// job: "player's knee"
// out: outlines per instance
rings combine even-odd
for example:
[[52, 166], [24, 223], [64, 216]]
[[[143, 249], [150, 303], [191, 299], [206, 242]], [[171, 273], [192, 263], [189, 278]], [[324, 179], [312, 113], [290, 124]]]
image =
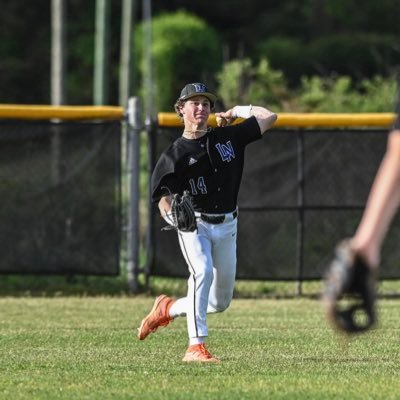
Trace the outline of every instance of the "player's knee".
[[210, 301], [209, 304], [209, 309], [213, 311], [211, 312], [217, 313], [225, 311], [229, 306], [231, 302], [231, 299], [227, 298], [223, 299], [219, 299], [214, 301]]
[[230, 305], [230, 301], [226, 301], [228, 302], [218, 303], [216, 308], [217, 310], [217, 312], [222, 312], [226, 310], [229, 306]]

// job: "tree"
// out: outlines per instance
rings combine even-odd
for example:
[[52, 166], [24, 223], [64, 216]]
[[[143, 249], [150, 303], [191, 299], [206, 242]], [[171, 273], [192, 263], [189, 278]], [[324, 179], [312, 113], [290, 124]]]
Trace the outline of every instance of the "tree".
[[[152, 32], [153, 80], [153, 97], [154, 111], [172, 111], [176, 99], [186, 83], [202, 81], [206, 82], [211, 91], [215, 85], [214, 78], [217, 71], [221, 68], [222, 52], [218, 35], [205, 21], [193, 15], [183, 11], [169, 14], [164, 14], [154, 17], [152, 23]], [[135, 33], [135, 48], [138, 49], [137, 60], [141, 77], [145, 72], [145, 63], [143, 57], [143, 25], [140, 25]], [[141, 87], [142, 96], [145, 88]]]

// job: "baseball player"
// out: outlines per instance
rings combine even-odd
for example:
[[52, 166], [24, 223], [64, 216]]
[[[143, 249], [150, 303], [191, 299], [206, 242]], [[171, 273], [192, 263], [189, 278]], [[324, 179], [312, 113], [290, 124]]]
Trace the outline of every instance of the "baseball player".
[[[206, 314], [221, 312], [228, 308], [233, 295], [236, 267], [236, 243], [238, 210], [237, 201], [244, 163], [244, 152], [247, 145], [261, 138], [264, 133], [272, 127], [277, 118], [276, 114], [262, 107], [256, 106], [236, 106], [226, 112], [216, 113], [218, 128], [208, 128], [207, 121], [216, 101], [216, 96], [210, 92], [203, 83], [190, 83], [185, 86], [175, 104], [175, 109], [184, 124], [182, 135], [165, 150], [159, 159], [152, 174], [152, 200], [158, 204], [161, 215], [168, 224], [174, 225], [174, 215], [172, 207], [173, 195], [189, 192], [193, 201], [197, 224], [194, 230], [181, 230], [178, 223], [176, 230], [181, 250], [187, 263], [190, 275], [188, 281], [187, 296], [176, 300], [165, 295], [158, 296], [151, 311], [142, 321], [138, 331], [138, 339], [143, 340], [160, 326], [165, 326], [179, 316], [186, 316], [189, 346], [182, 361], [187, 362], [219, 362], [206, 348], [205, 343], [208, 333]], [[243, 122], [231, 125], [236, 118], [244, 118]]]
[[[341, 332], [348, 333], [366, 332], [376, 322], [375, 307], [376, 291], [375, 287], [377, 271], [379, 266], [381, 249], [388, 230], [400, 203], [400, 121], [399, 113], [387, 141], [387, 149], [371, 188], [367, 203], [360, 223], [353, 237], [340, 243], [337, 247], [334, 258], [329, 267], [323, 297], [323, 302], [327, 318], [334, 328]], [[340, 297], [345, 294], [353, 297], [353, 301], [344, 308], [339, 305]], [[367, 318], [360, 318], [363, 312]]]

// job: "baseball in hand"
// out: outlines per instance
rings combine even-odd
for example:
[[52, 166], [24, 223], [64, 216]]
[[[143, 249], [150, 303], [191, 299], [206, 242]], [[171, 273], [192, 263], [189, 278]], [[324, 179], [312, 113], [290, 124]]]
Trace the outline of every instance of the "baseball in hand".
[[216, 116], [216, 123], [218, 127], [222, 126], [223, 121], [224, 119], [222, 117], [218, 116]]
[[227, 125], [228, 123], [227, 119], [223, 117], [220, 116], [216, 116], [216, 122], [218, 127], [222, 127]]

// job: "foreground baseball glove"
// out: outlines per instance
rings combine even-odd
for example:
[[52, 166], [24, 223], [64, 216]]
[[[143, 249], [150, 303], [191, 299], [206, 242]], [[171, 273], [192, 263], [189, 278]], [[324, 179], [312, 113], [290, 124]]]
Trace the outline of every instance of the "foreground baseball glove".
[[171, 225], [164, 228], [165, 229], [176, 229], [183, 232], [194, 232], [197, 228], [197, 223], [194, 209], [191, 196], [190, 196], [188, 191], [184, 191], [183, 195], [175, 194], [172, 195], [171, 210]]
[[376, 285], [375, 271], [368, 267], [362, 259], [350, 248], [349, 241], [346, 240], [339, 243], [335, 251], [335, 255], [328, 268], [325, 279], [325, 287], [322, 296], [323, 303], [327, 319], [333, 327], [340, 331], [348, 334], [365, 332], [373, 326], [376, 321], [375, 303], [376, 293], [375, 285]]

